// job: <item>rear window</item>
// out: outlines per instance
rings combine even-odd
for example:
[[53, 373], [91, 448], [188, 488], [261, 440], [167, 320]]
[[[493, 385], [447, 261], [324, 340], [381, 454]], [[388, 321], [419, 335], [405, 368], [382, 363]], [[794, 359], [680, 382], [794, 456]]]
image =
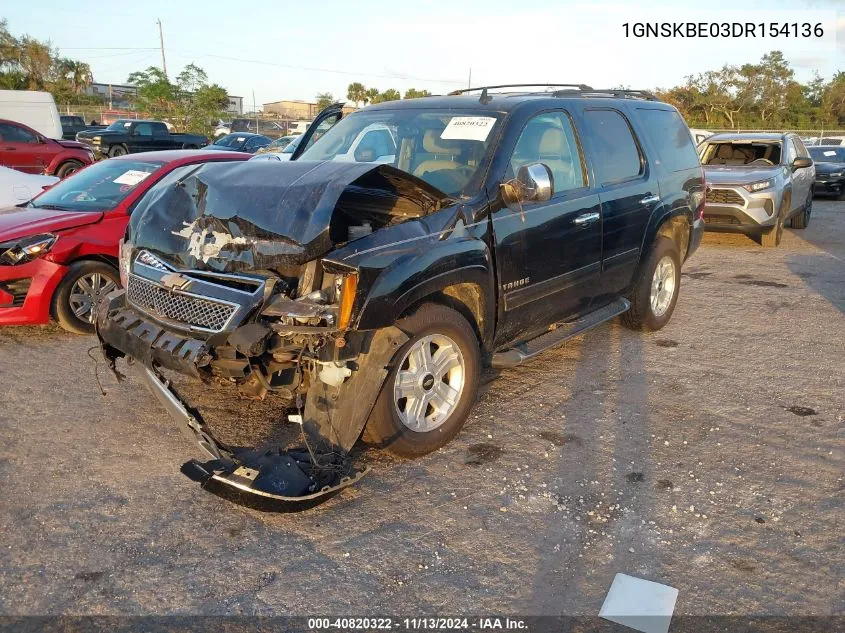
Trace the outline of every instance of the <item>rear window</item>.
[[593, 149], [593, 158], [598, 184], [603, 185], [626, 180], [638, 176], [642, 170], [641, 156], [627, 120], [616, 110], [587, 110], [584, 114], [589, 127], [590, 143]]
[[674, 110], [651, 109], [638, 109], [641, 114], [641, 122], [657, 152], [660, 161], [668, 171], [678, 171], [699, 167], [700, 163], [689, 129], [679, 114]]

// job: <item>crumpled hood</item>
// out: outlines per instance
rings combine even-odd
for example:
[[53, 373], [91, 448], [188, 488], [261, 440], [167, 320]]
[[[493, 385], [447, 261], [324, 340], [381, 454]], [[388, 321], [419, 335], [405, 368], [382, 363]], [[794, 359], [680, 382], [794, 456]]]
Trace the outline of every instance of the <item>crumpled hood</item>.
[[[389, 207], [392, 200], [411, 201], [414, 211], [404, 217], [420, 217], [439, 208], [449, 198], [444, 193], [413, 176], [390, 166], [357, 162], [247, 161], [227, 163], [208, 163], [186, 170], [176, 170], [151, 188], [130, 218], [130, 236], [135, 248], [152, 250], [179, 268], [202, 269], [224, 272], [276, 269], [304, 264], [329, 252], [338, 240], [331, 234], [332, 220], [342, 196], [355, 196], [358, 205]], [[405, 209], [391, 209], [391, 217], [401, 216]]]
[[0, 210], [0, 242], [32, 235], [69, 229], [96, 223], [104, 216], [102, 212], [75, 212], [26, 207], [11, 207]]
[[779, 167], [760, 168], [728, 165], [704, 165], [705, 179], [706, 185], [721, 184], [748, 184], [768, 179], [777, 176]]

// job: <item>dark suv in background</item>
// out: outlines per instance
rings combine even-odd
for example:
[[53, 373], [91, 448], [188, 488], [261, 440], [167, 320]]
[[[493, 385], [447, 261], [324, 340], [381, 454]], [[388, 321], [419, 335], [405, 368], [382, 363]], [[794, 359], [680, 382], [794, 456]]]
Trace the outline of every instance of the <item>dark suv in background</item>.
[[[349, 451], [360, 437], [404, 457], [421, 455], [440, 448], [460, 431], [475, 401], [483, 364], [509, 368], [618, 315], [633, 330], [659, 330], [669, 321], [678, 299], [682, 264], [700, 244], [705, 181], [689, 131], [678, 111], [645, 92], [562, 85], [543, 92], [503, 86], [373, 105], [326, 126], [334, 111], [317, 117], [290, 162], [262, 161], [178, 169], [155, 186], [133, 214], [121, 261], [128, 285], [101, 304], [97, 327], [107, 360], [133, 357], [150, 389], [213, 460], [206, 464], [193, 463], [185, 470], [213, 490], [300, 508], [320, 501], [358, 478], [349, 465]], [[259, 398], [272, 391], [286, 399], [290, 420], [302, 424], [307, 440], [304, 450], [240, 452], [219, 442], [194, 408], [184, 405], [164, 375], [165, 370], [237, 385], [244, 395]], [[366, 129], [388, 129], [396, 144], [351, 155], [347, 149]]]

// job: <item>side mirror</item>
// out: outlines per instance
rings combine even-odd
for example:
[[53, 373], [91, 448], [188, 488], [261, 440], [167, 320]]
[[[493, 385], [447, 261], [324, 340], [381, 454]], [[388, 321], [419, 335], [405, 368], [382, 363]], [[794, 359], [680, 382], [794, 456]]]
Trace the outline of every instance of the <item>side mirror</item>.
[[554, 193], [553, 176], [549, 167], [543, 163], [533, 163], [519, 168], [516, 179], [503, 184], [503, 194], [507, 203], [538, 202], [548, 201]]
[[809, 167], [813, 165], [813, 160], [808, 157], [798, 157], [793, 160], [791, 166], [793, 171], [800, 169]]
[[522, 202], [544, 202], [550, 199], [554, 193], [554, 177], [551, 170], [545, 163], [534, 163], [520, 167], [516, 175], [516, 179], [519, 184], [519, 200]]

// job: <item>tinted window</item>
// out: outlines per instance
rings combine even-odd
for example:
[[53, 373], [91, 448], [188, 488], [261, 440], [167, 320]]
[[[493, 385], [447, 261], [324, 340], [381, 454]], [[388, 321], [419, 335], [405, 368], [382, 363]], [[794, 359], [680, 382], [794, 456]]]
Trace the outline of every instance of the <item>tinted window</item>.
[[625, 180], [639, 175], [642, 170], [641, 157], [627, 120], [618, 111], [608, 110], [587, 110], [584, 114], [588, 125], [591, 142], [594, 152], [592, 157], [599, 185]]
[[33, 134], [25, 129], [15, 125], [9, 124], [0, 124], [0, 138], [6, 142], [25, 143], [37, 143], [37, 137]]
[[700, 163], [689, 131], [684, 121], [676, 111], [657, 109], [638, 109], [641, 121], [651, 142], [655, 146], [659, 160], [668, 171], [676, 171], [699, 167]]
[[558, 192], [584, 187], [586, 183], [579, 148], [569, 116], [562, 112], [548, 112], [536, 116], [529, 120], [522, 131], [510, 162], [510, 175], [514, 176], [518, 175], [520, 167], [536, 163], [542, 163], [549, 167], [553, 175], [554, 192]]
[[809, 154], [802, 140], [798, 137], [794, 137], [794, 141], [798, 152], [798, 155], [802, 157], [809, 157]]
[[152, 137], [152, 127], [150, 123], [140, 123], [134, 128], [134, 133], [139, 136], [145, 136]]

